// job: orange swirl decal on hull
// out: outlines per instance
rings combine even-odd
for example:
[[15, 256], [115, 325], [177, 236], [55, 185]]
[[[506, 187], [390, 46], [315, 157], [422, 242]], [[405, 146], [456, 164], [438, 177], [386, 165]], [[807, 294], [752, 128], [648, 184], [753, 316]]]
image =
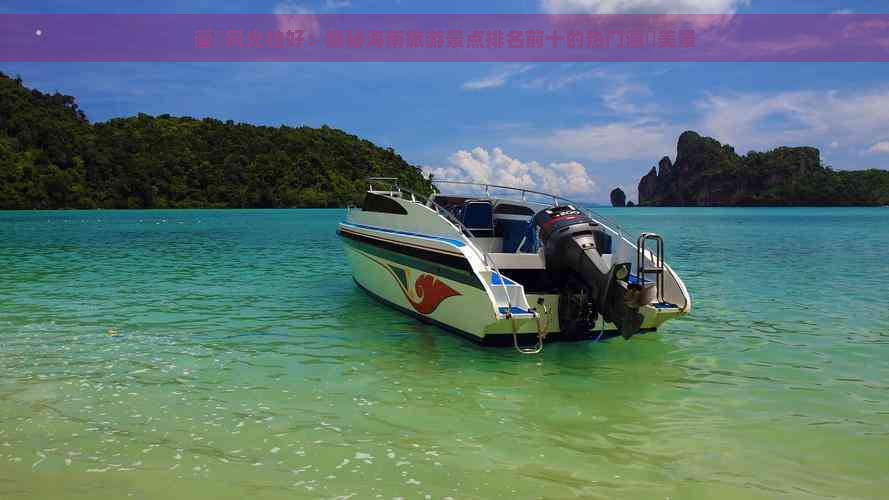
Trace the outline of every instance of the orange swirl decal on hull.
[[436, 276], [429, 274], [420, 274], [414, 281], [413, 289], [408, 285], [411, 281], [411, 269], [399, 267], [380, 260], [364, 252], [358, 252], [386, 269], [396, 280], [403, 294], [414, 310], [427, 315], [435, 311], [440, 304], [447, 298], [461, 295], [461, 293], [453, 289]]
[[423, 274], [416, 279], [415, 286], [416, 295], [420, 300], [416, 301], [406, 293], [404, 294], [415, 310], [423, 314], [429, 314], [433, 312], [441, 302], [450, 297], [460, 295], [460, 293], [453, 289], [433, 275]]

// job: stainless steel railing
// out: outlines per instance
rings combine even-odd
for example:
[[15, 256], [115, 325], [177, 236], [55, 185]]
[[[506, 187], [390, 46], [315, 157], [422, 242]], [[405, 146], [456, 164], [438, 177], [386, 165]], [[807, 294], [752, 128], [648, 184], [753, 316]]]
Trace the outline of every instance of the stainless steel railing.
[[[483, 188], [485, 192], [485, 196], [494, 196], [489, 192], [492, 188], [498, 190], [504, 190], [519, 193], [523, 202], [544, 207], [557, 206], [565, 204], [569, 204], [578, 209], [583, 211], [592, 218], [608, 226], [621, 236], [630, 240], [630, 233], [615, 221], [597, 212], [582, 204], [552, 193], [547, 193], [530, 189], [499, 185], [487, 183], [480, 183], [465, 181], [437, 180], [431, 180], [433, 186], [439, 191], [436, 184], [460, 185], [465, 186], [473, 186]], [[527, 199], [528, 194], [539, 196], [551, 199], [553, 203], [546, 203]]]

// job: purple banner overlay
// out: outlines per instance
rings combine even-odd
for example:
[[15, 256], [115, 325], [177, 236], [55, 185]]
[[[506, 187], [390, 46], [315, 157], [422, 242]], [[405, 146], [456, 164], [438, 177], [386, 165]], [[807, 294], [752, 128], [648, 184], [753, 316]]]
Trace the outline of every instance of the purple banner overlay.
[[889, 62], [889, 15], [830, 14], [732, 15], [319, 15], [311, 14], [223, 15], [0, 14], [0, 62], [245, 62], [249, 61], [500, 62], [687, 62], [729, 61]]

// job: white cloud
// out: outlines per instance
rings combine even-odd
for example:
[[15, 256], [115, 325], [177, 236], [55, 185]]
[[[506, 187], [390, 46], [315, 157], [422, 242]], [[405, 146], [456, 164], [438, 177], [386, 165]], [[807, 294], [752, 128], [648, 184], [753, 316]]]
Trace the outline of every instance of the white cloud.
[[[584, 68], [585, 65], [568, 65], [560, 69], [552, 69], [546, 74], [521, 81], [516, 84], [524, 89], [554, 92], [590, 80], [595, 80], [595, 95], [598, 95], [606, 109], [612, 112], [624, 115], [633, 114], [650, 114], [658, 111], [659, 107], [647, 99], [653, 96], [651, 89], [646, 85], [637, 81], [629, 75], [604, 69], [600, 67]], [[491, 88], [505, 85], [508, 78], [489, 78], [470, 83], [476, 86], [485, 84], [484, 88]], [[532, 68], [528, 67], [519, 73], [509, 75], [510, 78], [526, 72]], [[499, 77], [503, 74], [499, 73], [493, 76]], [[464, 90], [470, 84], [464, 84]]]
[[499, 148], [494, 148], [490, 151], [480, 147], [476, 147], [470, 151], [460, 150], [449, 157], [447, 165], [440, 167], [425, 167], [424, 172], [433, 174], [436, 179], [445, 180], [456, 180], [495, 184], [537, 190], [561, 195], [588, 198], [596, 189], [596, 182], [588, 173], [583, 165], [575, 161], [550, 163], [545, 166], [535, 161], [523, 162], [506, 154]]
[[628, 114], [632, 114], [644, 112], [651, 112], [655, 109], [649, 105], [640, 105], [629, 98], [632, 96], [651, 97], [652, 92], [645, 84], [622, 82], [602, 93], [602, 99], [606, 107], [615, 113]]
[[285, 32], [289, 30], [298, 31], [303, 31], [306, 37], [310, 34], [317, 37], [320, 33], [320, 28], [318, 19], [313, 10], [303, 5], [287, 1], [283, 1], [276, 5], [273, 12], [276, 17], [276, 21], [278, 25], [278, 29]]
[[523, 122], [492, 122], [483, 127], [486, 131], [487, 130], [498, 132], [520, 129], [528, 126], [528, 124]]
[[696, 105], [702, 114], [697, 130], [734, 145], [741, 152], [751, 149], [764, 149], [781, 145], [800, 145], [840, 143], [847, 144], [871, 144], [889, 135], [889, 90], [869, 90], [850, 92], [826, 91], [811, 91], [783, 92], [771, 94], [757, 93], [739, 93], [724, 95], [710, 95]]
[[881, 141], [876, 143], [869, 147], [866, 151], [867, 154], [878, 155], [884, 155], [889, 154], [889, 141]]
[[672, 121], [667, 114], [646, 110], [634, 113], [634, 102], [619, 99], [630, 91], [617, 86], [610, 92], [603, 92], [603, 102], [617, 115], [624, 115], [608, 124], [586, 124], [578, 127], [555, 129], [534, 134], [526, 133], [512, 137], [511, 142], [597, 163], [630, 160], [650, 163], [664, 155], [673, 156], [679, 131], [691, 129], [735, 147], [739, 155], [751, 150], [765, 150], [780, 146], [816, 146], [838, 151], [842, 148], [856, 148], [867, 155], [889, 155], [889, 88], [842, 91], [805, 91], [766, 93], [733, 93], [708, 95], [696, 103], [693, 114], [679, 122]]
[[838, 15], [845, 15], [854, 14], [854, 10], [846, 8], [844, 9], [840, 9], [832, 11], [831, 14]]
[[617, 14], [624, 13], [647, 14], [734, 14], [740, 6], [748, 4], [748, 0], [540, 0], [540, 7], [543, 12], [550, 14]]
[[534, 78], [521, 84], [522, 88], [552, 91], [556, 91], [580, 82], [596, 78], [599, 79], [607, 79], [612, 77], [611, 74], [601, 69], [595, 69], [580, 71], [570, 71], [547, 75]]
[[312, 9], [304, 5], [285, 0], [276, 4], [273, 11], [274, 15], [287, 15], [291, 14], [296, 15], [310, 15], [314, 13]]
[[351, 0], [325, 0], [325, 10], [336, 10], [351, 7]]
[[640, 160], [649, 162], [662, 156], [674, 148], [678, 127], [671, 127], [657, 120], [639, 119], [600, 125], [591, 124], [576, 128], [557, 129], [542, 137], [518, 137], [513, 140], [521, 144], [543, 148], [565, 154], [598, 161]]
[[463, 90], [475, 91], [501, 87], [505, 85], [509, 79], [533, 69], [534, 65], [526, 65], [510, 64], [500, 68], [488, 75], [479, 79], [466, 82], [462, 85]]
[[558, 91], [570, 86], [589, 80], [595, 80], [595, 95], [598, 95], [606, 109], [612, 112], [625, 115], [630, 114], [649, 114], [658, 111], [659, 107], [646, 99], [653, 96], [651, 89], [646, 85], [638, 81], [639, 75], [632, 76], [599, 67], [588, 69], [578, 68], [574, 65], [560, 70], [553, 71], [548, 74], [534, 78], [520, 84], [522, 88], [535, 90]]

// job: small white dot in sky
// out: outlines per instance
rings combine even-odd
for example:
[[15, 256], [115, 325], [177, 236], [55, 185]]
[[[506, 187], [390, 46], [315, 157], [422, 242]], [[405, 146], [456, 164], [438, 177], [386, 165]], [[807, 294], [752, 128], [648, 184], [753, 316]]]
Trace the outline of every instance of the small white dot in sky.
[[38, 31], [37, 29], [35, 33], [37, 37], [42, 35], [42, 30], [38, 29]]

